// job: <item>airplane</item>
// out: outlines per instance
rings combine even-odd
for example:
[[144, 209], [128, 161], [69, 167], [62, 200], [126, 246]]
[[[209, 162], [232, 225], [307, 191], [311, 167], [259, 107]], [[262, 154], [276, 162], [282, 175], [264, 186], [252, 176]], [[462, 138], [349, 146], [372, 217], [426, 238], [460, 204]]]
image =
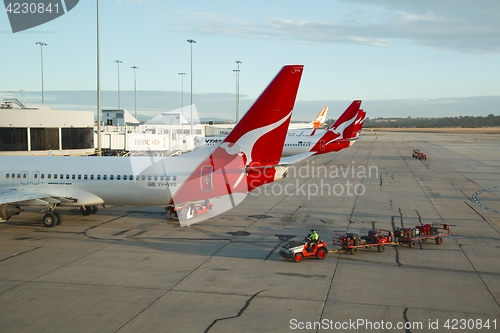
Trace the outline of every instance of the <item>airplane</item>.
[[45, 227], [52, 227], [63, 222], [63, 216], [56, 210], [57, 205], [79, 207], [82, 214], [87, 215], [96, 213], [98, 205], [168, 206], [174, 209], [187, 206], [185, 219], [179, 217], [181, 226], [192, 224], [187, 219], [195, 213], [195, 203], [216, 199], [227, 204], [224, 209], [230, 209], [242, 201], [245, 195], [254, 188], [282, 178], [286, 175], [279, 163], [283, 146], [303, 71], [303, 65], [285, 65], [278, 73], [225, 139], [220, 144], [174, 157], [106, 157], [0, 156], [0, 217], [5, 220], [19, 214], [22, 206], [44, 206], [42, 222]]
[[356, 133], [354, 130], [363, 125], [355, 124], [358, 118], [361, 100], [354, 100], [344, 112], [326, 131], [315, 134], [311, 136], [287, 136], [281, 157], [286, 157], [295, 155], [304, 154], [316, 155], [339, 151], [350, 146], [352, 140], [356, 139]]
[[[279, 162], [293, 164], [309, 156], [339, 151], [350, 146], [357, 137], [357, 132], [362, 129], [364, 118], [361, 122], [362, 113], [358, 111], [362, 100], [355, 100], [333, 124], [324, 131], [311, 135], [297, 135], [288, 131], [282, 153], [282, 157], [288, 157], [297, 156], [297, 159], [293, 158], [281, 159]], [[224, 137], [216, 136], [205, 138], [200, 142], [195, 150], [208, 146], [216, 145], [223, 141]], [[364, 110], [362, 114], [366, 115]]]
[[292, 123], [290, 124], [288, 132], [290, 133], [291, 132], [298, 133], [298, 135], [304, 135], [301, 133], [310, 133], [308, 134], [303, 134], [306, 135], [312, 135], [317, 131], [315, 130], [324, 128], [326, 118], [328, 111], [328, 107], [326, 106], [322, 108], [322, 109], [312, 122], [308, 123], [307, 126], [303, 127], [294, 127], [297, 126], [301, 126], [300, 124], [296, 124]]

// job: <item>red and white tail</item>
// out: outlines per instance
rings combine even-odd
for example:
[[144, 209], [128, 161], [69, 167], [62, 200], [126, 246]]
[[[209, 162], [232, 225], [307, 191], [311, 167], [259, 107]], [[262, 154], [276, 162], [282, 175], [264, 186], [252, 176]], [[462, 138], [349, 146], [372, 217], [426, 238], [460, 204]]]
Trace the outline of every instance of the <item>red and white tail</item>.
[[251, 167], [267, 165], [275, 165], [279, 163], [296, 98], [303, 70], [303, 65], [288, 65], [283, 67], [239, 122], [233, 129], [221, 144], [220, 147], [230, 151], [236, 149], [244, 154], [247, 160], [247, 166]]
[[362, 130], [366, 116], [366, 112], [362, 109], [360, 109], [357, 116], [353, 130], [353, 132], [357, 137], [362, 131]]
[[355, 122], [358, 115], [360, 106], [362, 101], [360, 100], [355, 100], [350, 105], [338, 119], [327, 129], [325, 133], [310, 151], [316, 154], [322, 154], [335, 151], [338, 151], [349, 146], [349, 140], [355, 135], [353, 131], [355, 126]]
[[[283, 67], [251, 107], [222, 142], [208, 156], [204, 155], [197, 159], [198, 154], [204, 154], [204, 150], [176, 157], [180, 163], [185, 160], [187, 169], [193, 170], [187, 178], [176, 191], [170, 204], [175, 205], [191, 202], [207, 200], [226, 196], [230, 198], [231, 208], [238, 203], [233, 194], [243, 194], [269, 182], [274, 181], [276, 172], [274, 167], [279, 163], [294, 105], [304, 65], [289, 65]], [[192, 162], [187, 161], [193, 155]]]

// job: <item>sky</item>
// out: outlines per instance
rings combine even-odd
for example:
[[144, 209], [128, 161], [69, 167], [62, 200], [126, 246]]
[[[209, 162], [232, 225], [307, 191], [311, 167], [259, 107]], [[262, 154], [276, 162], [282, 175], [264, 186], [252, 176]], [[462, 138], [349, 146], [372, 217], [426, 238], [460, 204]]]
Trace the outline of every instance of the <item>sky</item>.
[[[122, 107], [133, 109], [134, 70], [130, 67], [137, 66], [138, 111], [180, 108], [181, 91], [184, 91], [184, 104], [190, 104], [191, 46], [193, 58], [193, 91], [197, 108], [204, 115], [219, 116], [235, 113], [236, 61], [240, 61], [240, 88], [242, 113], [250, 105], [284, 64], [305, 64], [296, 106], [303, 119], [313, 118], [325, 104], [335, 105], [328, 115], [334, 118], [354, 99], [361, 99], [370, 117], [475, 115], [500, 114], [500, 0], [312, 0], [308, 1], [276, 0], [238, 2], [221, 0], [205, 1], [101, 0], [100, 16], [101, 86], [107, 92], [103, 107], [116, 107], [118, 83], [118, 60], [123, 61], [119, 66]], [[0, 37], [3, 45], [0, 57], [0, 94], [8, 92], [20, 95], [29, 101], [40, 100], [41, 82], [40, 46], [35, 42], [43, 42], [44, 84], [46, 100], [53, 108], [95, 109], [96, 103], [93, 95], [81, 94], [71, 100], [62, 97], [61, 92], [96, 91], [96, 0], [80, 0], [75, 8], [55, 20], [22, 32], [12, 33], [6, 13], [0, 13]], [[195, 40], [196, 44], [187, 43], [187, 39]], [[484, 97], [477, 108], [475, 102]]]

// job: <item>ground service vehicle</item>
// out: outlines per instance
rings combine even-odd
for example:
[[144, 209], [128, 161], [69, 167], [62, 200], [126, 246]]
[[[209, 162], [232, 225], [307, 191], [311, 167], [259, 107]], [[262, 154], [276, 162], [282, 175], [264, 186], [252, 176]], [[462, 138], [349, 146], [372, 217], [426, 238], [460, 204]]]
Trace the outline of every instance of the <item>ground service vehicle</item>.
[[[314, 242], [310, 242], [307, 237], [301, 242], [293, 241], [281, 246], [280, 251], [281, 256], [288, 259], [292, 259], [296, 262], [300, 262], [305, 258], [309, 258], [324, 259], [328, 251], [327, 246], [325, 242], [319, 239]], [[310, 246], [307, 245], [310, 244]]]
[[413, 149], [412, 157], [422, 160], [426, 160], [426, 154], [420, 151], [420, 149]]

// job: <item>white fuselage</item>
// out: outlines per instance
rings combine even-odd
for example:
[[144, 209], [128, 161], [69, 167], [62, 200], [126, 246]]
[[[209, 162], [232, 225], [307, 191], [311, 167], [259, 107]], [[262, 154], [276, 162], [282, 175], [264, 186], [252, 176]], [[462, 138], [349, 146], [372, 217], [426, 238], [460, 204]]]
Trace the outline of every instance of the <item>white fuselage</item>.
[[[168, 204], [177, 190], [202, 160], [208, 156], [209, 150], [198, 153], [191, 153], [184, 156], [170, 157], [163, 157], [156, 160], [152, 157], [0, 157], [0, 192], [8, 191], [11, 196], [13, 191], [26, 191], [46, 194], [55, 198], [69, 198], [68, 202], [63, 200], [61, 204], [77, 206], [105, 204], [112, 205], [139, 205], [151, 206]], [[36, 205], [36, 200], [32, 200], [24, 204]], [[40, 205], [47, 204], [40, 201]]]

